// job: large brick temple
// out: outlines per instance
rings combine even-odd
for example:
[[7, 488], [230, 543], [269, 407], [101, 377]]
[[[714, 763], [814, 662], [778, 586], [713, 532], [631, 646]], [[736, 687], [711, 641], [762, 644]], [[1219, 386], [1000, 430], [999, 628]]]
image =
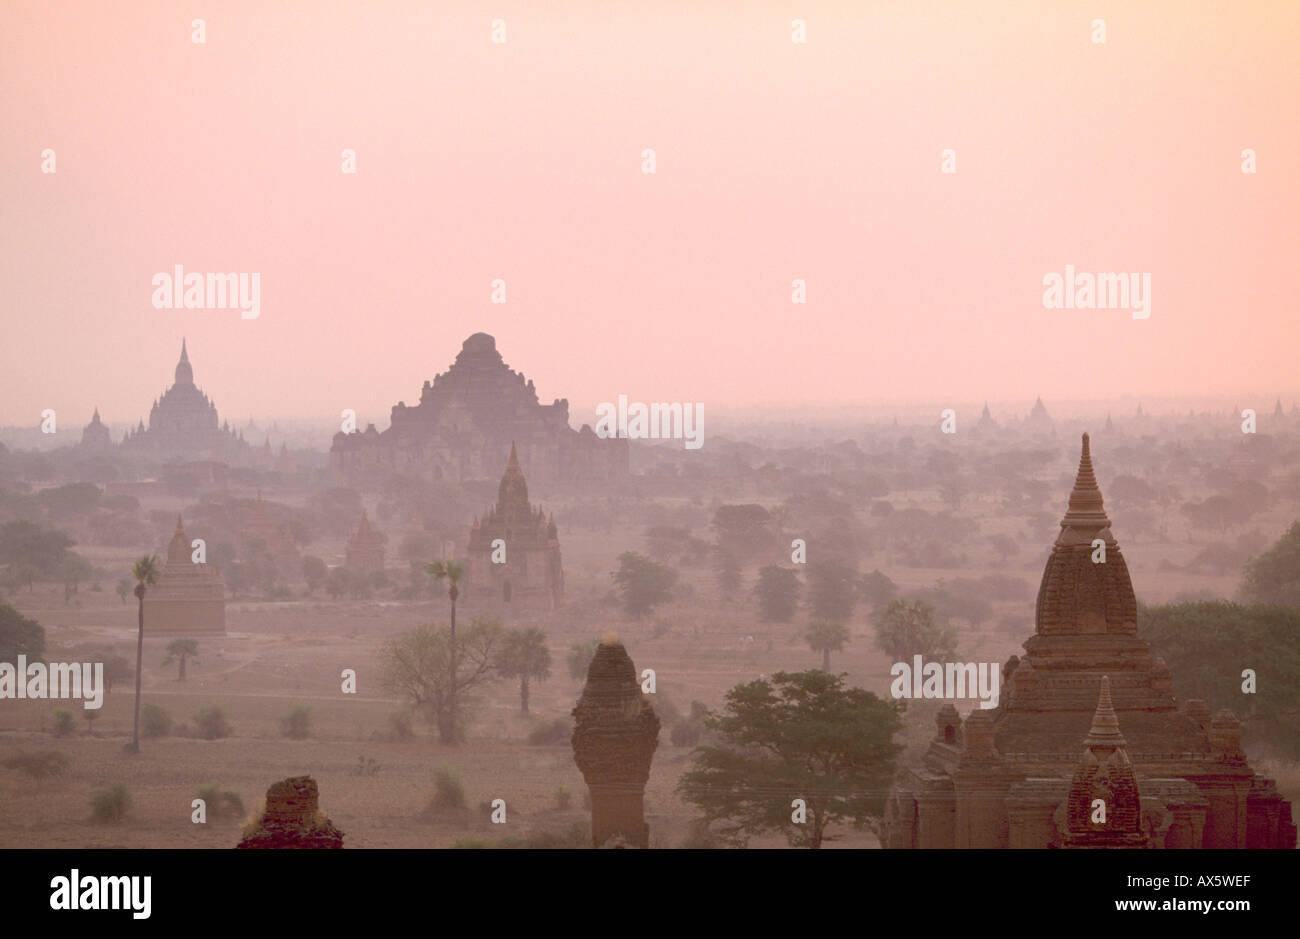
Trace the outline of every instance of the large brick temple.
[[[950, 703], [937, 716], [937, 731], [920, 765], [904, 770], [887, 801], [882, 844], [890, 848], [1104, 847], [1207, 848], [1294, 848], [1297, 834], [1289, 805], [1272, 781], [1254, 773], [1240, 745], [1241, 722], [1227, 709], [1212, 716], [1204, 700], [1175, 701], [1168, 667], [1137, 634], [1137, 606], [1130, 576], [1104, 510], [1085, 434], [1077, 477], [1059, 535], [1047, 561], [1037, 599], [1035, 634], [1024, 643], [1025, 654], [1007, 661], [998, 708], [973, 710], [963, 722]], [[1093, 827], [1083, 811], [1097, 791], [1111, 792], [1111, 821]], [[1104, 563], [1093, 563], [1095, 538], [1105, 542]]]
[[380, 433], [372, 423], [363, 431], [334, 434], [330, 463], [342, 479], [355, 479], [372, 472], [392, 471], [433, 479], [457, 481], [492, 478], [514, 441], [524, 470], [536, 481], [548, 482], [615, 479], [629, 474], [629, 455], [627, 439], [598, 437], [589, 424], [576, 431], [569, 424], [568, 399], [557, 399], [547, 406], [540, 403], [532, 381], [505, 364], [492, 336], [479, 332], [467, 338], [449, 370], [424, 383], [418, 405], [409, 408], [403, 401], [392, 407], [390, 428]]

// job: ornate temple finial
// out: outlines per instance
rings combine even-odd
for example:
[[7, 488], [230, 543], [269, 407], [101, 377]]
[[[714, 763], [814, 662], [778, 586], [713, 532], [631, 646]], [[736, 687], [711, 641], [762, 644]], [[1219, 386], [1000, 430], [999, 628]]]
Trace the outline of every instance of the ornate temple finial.
[[1082, 436], [1082, 451], [1075, 483], [1069, 499], [1067, 512], [1061, 523], [1061, 527], [1088, 528], [1109, 528], [1110, 522], [1104, 511], [1102, 496], [1091, 463], [1089, 435], [1085, 432]]
[[189, 362], [187, 352], [186, 340], [183, 336], [181, 355], [180, 356], [180, 362], [187, 363]]
[[1126, 741], [1119, 729], [1118, 719], [1113, 707], [1108, 676], [1102, 675], [1098, 704], [1094, 714], [1089, 734], [1085, 741], [1085, 747], [1126, 747]]
[[508, 461], [508, 465], [507, 469], [520, 469], [519, 465], [515, 443], [516, 442], [512, 441], [511, 449]]
[[182, 521], [182, 517], [180, 513], [178, 513], [177, 522], [175, 532], [177, 534], [182, 534], [184, 533]]

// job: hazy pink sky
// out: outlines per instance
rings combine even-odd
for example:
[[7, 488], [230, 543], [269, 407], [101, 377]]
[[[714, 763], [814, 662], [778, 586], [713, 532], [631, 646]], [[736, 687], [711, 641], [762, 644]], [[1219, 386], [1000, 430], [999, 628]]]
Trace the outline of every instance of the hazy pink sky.
[[[535, 380], [541, 399], [702, 401], [707, 405], [840, 403], [898, 398], [980, 400], [1221, 393], [1232, 398], [1295, 392], [1300, 348], [1297, 285], [1300, 256], [1300, 5], [1293, 2], [799, 2], [297, 3], [9, 2], [0, 13], [0, 423], [34, 424], [47, 406], [78, 427], [96, 404], [110, 423], [140, 419], [168, 382], [184, 334], [199, 381], [225, 417], [333, 415], [346, 406], [386, 427], [388, 408], [449, 364], [470, 332], [492, 332], [506, 360]], [[260, 272], [263, 312], [154, 310], [150, 278], [179, 262], [189, 271]], [[1114, 310], [1044, 310], [1042, 277], [1071, 263], [1080, 271], [1151, 272], [1151, 318]], [[789, 302], [793, 278], [808, 280], [807, 306]], [[508, 304], [489, 302], [494, 277], [507, 280]], [[207, 44], [190, 43], [192, 18], [206, 18]], [[357, 175], [340, 173], [342, 149], [357, 150]], [[640, 152], [655, 148], [659, 173], [642, 175]], [[1258, 174], [1240, 172], [1242, 149], [1258, 151]], [[790, 42], [794, 17], [807, 20], [808, 44]], [[957, 174], [940, 174], [942, 149], [956, 150]], [[57, 174], [41, 174], [41, 150], [57, 151]], [[1094, 18], [1106, 19], [1106, 44], [1089, 41]], [[489, 41], [496, 17], [506, 20], [507, 43]]]

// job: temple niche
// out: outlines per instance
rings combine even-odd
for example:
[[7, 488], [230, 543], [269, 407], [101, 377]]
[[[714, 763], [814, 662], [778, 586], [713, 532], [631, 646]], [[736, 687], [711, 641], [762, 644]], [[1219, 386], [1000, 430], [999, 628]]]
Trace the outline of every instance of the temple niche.
[[[1169, 668], [1138, 635], [1136, 600], [1127, 566], [1111, 528], [1093, 470], [1088, 435], [1084, 433], [1079, 468], [1060, 533], [1046, 563], [1037, 600], [1035, 633], [1024, 643], [1025, 655], [1008, 660], [996, 709], [974, 709], [963, 722], [953, 707], [940, 710], [937, 732], [920, 764], [904, 769], [887, 801], [882, 845], [889, 848], [1108, 847], [1141, 845], [1157, 848], [1295, 848], [1297, 836], [1290, 805], [1271, 780], [1255, 774], [1240, 746], [1241, 723], [1226, 709], [1213, 716], [1204, 701], [1175, 702]], [[1097, 826], [1083, 809], [1098, 798], [1106, 800], [1109, 823]], [[1093, 541], [1105, 543], [1105, 563], [1092, 563]]]
[[195, 563], [192, 559], [192, 546], [184, 530], [182, 520], [178, 514], [176, 529], [168, 546], [166, 560], [158, 582], [147, 588], [143, 602], [144, 633], [148, 636], [196, 636], [225, 634], [225, 586], [221, 575], [207, 563]]
[[569, 405], [564, 398], [547, 405], [540, 404], [533, 382], [505, 364], [492, 336], [478, 332], [466, 340], [449, 370], [424, 383], [418, 405], [409, 408], [403, 401], [392, 408], [390, 427], [380, 433], [372, 423], [365, 430], [334, 434], [330, 464], [341, 479], [352, 481], [374, 472], [395, 472], [438, 480], [458, 481], [492, 478], [512, 443], [517, 444], [520, 464], [535, 482], [562, 482], [619, 479], [630, 472], [627, 439], [599, 438], [588, 424], [578, 432], [569, 426]]
[[180, 358], [174, 372], [174, 382], [152, 406], [147, 428], [142, 420], [135, 429], [127, 432], [122, 441], [122, 451], [172, 463], [209, 459], [230, 461], [246, 459], [249, 453], [248, 444], [227, 424], [219, 424], [216, 406], [196, 385], [186, 346], [183, 339]]
[[523, 611], [549, 611], [558, 608], [564, 601], [564, 579], [557, 529], [553, 515], [549, 519], [539, 506], [535, 511], [529, 501], [527, 485], [515, 448], [512, 444], [506, 469], [499, 485], [497, 503], [487, 511], [481, 521], [475, 518], [469, 537], [466, 585], [462, 594], [467, 604], [490, 607], [502, 606]]

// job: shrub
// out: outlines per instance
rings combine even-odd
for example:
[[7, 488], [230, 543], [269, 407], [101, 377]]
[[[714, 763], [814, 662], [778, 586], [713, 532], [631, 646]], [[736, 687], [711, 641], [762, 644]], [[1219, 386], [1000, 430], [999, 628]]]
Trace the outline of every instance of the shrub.
[[562, 810], [568, 809], [571, 801], [571, 793], [565, 787], [561, 786], [556, 790], [556, 801], [557, 809]]
[[144, 736], [149, 737], [160, 737], [168, 735], [171, 731], [173, 724], [172, 716], [166, 709], [156, 704], [149, 703], [142, 706], [141, 720]]
[[568, 743], [573, 733], [570, 718], [556, 718], [553, 720], [535, 725], [528, 735], [527, 742], [531, 745], [558, 745]]
[[98, 790], [91, 797], [92, 818], [93, 822], [109, 824], [121, 822], [125, 817], [131, 806], [131, 796], [125, 785], [118, 783], [106, 788]]
[[551, 831], [547, 830], [530, 833], [524, 840], [523, 847], [530, 849], [564, 849], [587, 848], [591, 847], [591, 834], [587, 822], [576, 822], [562, 831]]
[[232, 729], [223, 708], [217, 704], [201, 709], [194, 717], [196, 728], [199, 736], [207, 740], [220, 739], [230, 736]]
[[399, 711], [391, 714], [388, 719], [388, 725], [393, 739], [400, 741], [408, 741], [414, 737], [414, 733], [411, 714], [405, 711]]
[[241, 796], [236, 792], [227, 790], [221, 790], [219, 783], [215, 782], [199, 787], [196, 797], [205, 801], [207, 817], [214, 820], [225, 818], [239, 818], [243, 816], [245, 811]]
[[423, 813], [425, 817], [435, 819], [453, 819], [464, 820], [468, 813], [466, 796], [463, 785], [458, 775], [448, 767], [440, 767], [434, 773], [434, 792]]
[[282, 735], [295, 739], [305, 739], [310, 736], [311, 708], [299, 705], [293, 708], [281, 721]]
[[700, 725], [694, 722], [686, 720], [680, 720], [672, 726], [670, 733], [670, 739], [673, 746], [682, 747], [692, 747], [696, 746], [701, 735]]
[[53, 751], [46, 751], [37, 753], [30, 753], [20, 752], [3, 763], [6, 768], [19, 770], [36, 779], [43, 779], [50, 776], [63, 774], [68, 764], [68, 758], [61, 753]]
[[454, 849], [486, 849], [490, 847], [487, 841], [481, 838], [470, 836], [466, 836], [457, 839], [449, 846]]
[[378, 763], [374, 759], [359, 755], [358, 759], [358, 763], [353, 769], [354, 775], [363, 776], [373, 776], [377, 774], [380, 768]]
[[58, 709], [54, 711], [54, 736], [63, 737], [69, 736], [75, 732], [75, 719], [73, 714], [70, 710], [64, 709]]

